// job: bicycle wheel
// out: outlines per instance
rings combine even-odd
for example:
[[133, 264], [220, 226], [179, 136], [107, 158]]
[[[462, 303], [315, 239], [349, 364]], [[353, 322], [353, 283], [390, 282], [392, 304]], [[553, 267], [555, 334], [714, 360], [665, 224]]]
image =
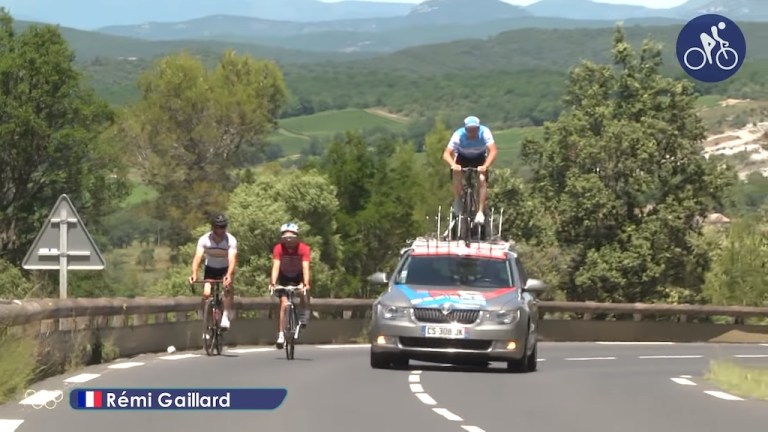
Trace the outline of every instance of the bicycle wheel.
[[464, 215], [462, 223], [462, 234], [460, 238], [465, 241], [466, 244], [469, 245], [471, 238], [472, 227], [473, 217], [476, 211], [474, 204], [474, 198], [472, 189], [467, 189], [465, 193], [464, 200]]
[[215, 308], [216, 312], [214, 316], [219, 318], [215, 321], [215, 325], [213, 329], [213, 333], [215, 336], [214, 340], [216, 352], [217, 355], [221, 355], [222, 349], [222, 342], [223, 334], [221, 330], [220, 323], [221, 316], [222, 310], [218, 304]]
[[286, 358], [291, 361], [294, 357], [294, 349], [295, 351], [294, 339], [296, 326], [295, 315], [295, 310], [293, 304], [291, 302], [287, 311], [287, 323], [286, 328], [284, 332], [285, 336], [285, 346]]
[[205, 350], [207, 355], [210, 356], [211, 352], [212, 345], [214, 341], [215, 334], [213, 330], [213, 304], [211, 300], [207, 300], [204, 305], [203, 326], [203, 346]]

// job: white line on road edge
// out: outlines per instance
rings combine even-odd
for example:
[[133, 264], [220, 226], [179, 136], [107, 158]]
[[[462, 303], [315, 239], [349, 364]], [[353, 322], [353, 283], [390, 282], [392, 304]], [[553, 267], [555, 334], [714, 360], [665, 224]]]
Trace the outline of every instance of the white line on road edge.
[[700, 355], [651, 355], [647, 356], [638, 356], [639, 359], [684, 359], [697, 358], [701, 358], [704, 356]]
[[65, 379], [64, 382], [67, 383], [83, 383], [91, 380], [96, 378], [100, 376], [100, 374], [94, 374], [84, 373]]
[[25, 420], [11, 419], [0, 419], [0, 432], [14, 432]]
[[366, 348], [370, 347], [370, 344], [341, 344], [337, 345], [316, 345], [317, 348], [327, 349], [348, 348]]
[[410, 388], [412, 392], [417, 393], [423, 393], [424, 391], [423, 386], [420, 384], [410, 384]]
[[767, 358], [768, 356], [768, 355], [735, 355], [732, 357], [741, 358]]
[[697, 384], [692, 381], [688, 379], [684, 378], [669, 378], [674, 382], [683, 385], [690, 385], [694, 386]]
[[444, 408], [433, 408], [433, 411], [451, 421], [463, 421], [463, 419], [457, 415], [448, 410]]
[[468, 432], [485, 432], [484, 430], [476, 426], [470, 426], [462, 425], [461, 427]]
[[424, 371], [419, 370], [415, 370], [410, 372], [413, 374], [420, 374]]
[[617, 358], [615, 357], [594, 357], [592, 358], [565, 358], [565, 360], [574, 361], [578, 361], [597, 360], [613, 360]]
[[613, 345], [672, 345], [676, 343], [672, 342], [618, 342], [604, 341], [600, 341], [595, 343], [598, 343], [596, 344]]
[[680, 375], [681, 378], [692, 378], [692, 376], [690, 375]]
[[160, 359], [169, 360], [177, 360], [189, 358], [200, 357], [200, 355], [198, 354], [178, 354], [176, 355], [171, 355], [167, 356], [159, 357]]
[[708, 394], [715, 397], [726, 400], [737, 401], [742, 401], [743, 399], [736, 396], [731, 395], [727, 393], [719, 391], [704, 391], [704, 393]]
[[763, 343], [765, 344], [761, 344], [759, 345], [764, 346], [768, 347], [768, 343]]
[[426, 393], [415, 393], [416, 397], [418, 397], [422, 403], [426, 404], [427, 405], [435, 405], [437, 404], [435, 400], [429, 395]]
[[63, 398], [63, 393], [59, 390], [40, 390], [19, 402], [21, 404], [25, 405], [42, 406], [46, 404], [51, 401], [58, 399]]
[[243, 353], [260, 352], [273, 351], [277, 351], [275, 350], [277, 349], [269, 347], [271, 348], [249, 348], [231, 349], [227, 349], [226, 352], [237, 353]]
[[416, 382], [416, 383], [420, 382], [420, 375], [416, 375], [412, 374], [413, 375], [409, 375], [409, 382]]
[[113, 365], [108, 366], [109, 369], [125, 369], [144, 365], [144, 363], [142, 362], [125, 362], [123, 363], [117, 363]]

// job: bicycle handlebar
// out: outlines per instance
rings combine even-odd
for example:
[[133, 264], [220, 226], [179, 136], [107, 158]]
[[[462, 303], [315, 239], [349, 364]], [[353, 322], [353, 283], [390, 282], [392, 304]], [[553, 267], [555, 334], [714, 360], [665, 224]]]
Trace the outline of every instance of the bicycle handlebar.
[[301, 286], [289, 286], [275, 285], [273, 289], [274, 290], [284, 290], [288, 291], [305, 290], [305, 287]]

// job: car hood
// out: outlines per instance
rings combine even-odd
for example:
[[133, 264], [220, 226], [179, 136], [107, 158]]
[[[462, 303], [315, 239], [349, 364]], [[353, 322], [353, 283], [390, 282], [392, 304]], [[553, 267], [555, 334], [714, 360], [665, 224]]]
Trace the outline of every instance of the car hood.
[[517, 299], [518, 295], [514, 287], [483, 289], [474, 289], [448, 288], [403, 284], [394, 284], [391, 294], [396, 293], [398, 298], [407, 301], [412, 307], [431, 308], [438, 308], [447, 303], [462, 307], [467, 309], [471, 308], [486, 309], [499, 307]]

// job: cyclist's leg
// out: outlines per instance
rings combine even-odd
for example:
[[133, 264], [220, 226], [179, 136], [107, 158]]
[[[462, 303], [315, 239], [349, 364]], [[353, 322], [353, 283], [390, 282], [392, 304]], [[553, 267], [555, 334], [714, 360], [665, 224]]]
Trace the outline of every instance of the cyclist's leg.
[[[487, 194], [487, 189], [486, 185], [487, 173], [477, 173], [477, 200], [476, 204], [477, 208], [477, 212], [475, 216], [475, 223], [481, 224], [484, 223], [484, 212], [485, 198]], [[486, 153], [480, 156], [471, 158], [465, 158], [463, 167], [468, 167], [477, 168], [486, 162]]]
[[[308, 323], [310, 316], [310, 297], [309, 293], [300, 292], [299, 295], [300, 302], [299, 305], [299, 322], [302, 327], [306, 327]], [[297, 285], [300, 284], [303, 279], [300, 279]]]
[[[453, 181], [452, 189], [453, 193], [453, 201], [452, 210], [455, 215], [460, 215], [461, 213], [463, 203], [462, 202], [462, 187], [463, 173], [460, 171], [455, 171], [451, 170], [452, 177]], [[466, 167], [466, 158], [459, 153], [456, 158], [456, 164], [462, 167]]]
[[[282, 348], [285, 340], [284, 337], [284, 331], [286, 324], [286, 316], [288, 301], [288, 293], [283, 290], [279, 290], [275, 293], [280, 302], [278, 320], [278, 335], [276, 344], [278, 349]], [[279, 274], [277, 280], [277, 285], [285, 286], [289, 286], [290, 284], [282, 274]]]
[[[223, 285], [222, 283], [220, 293], [224, 307], [224, 312], [222, 315], [220, 323], [220, 327], [225, 328], [230, 328], [231, 302], [228, 298], [226, 290], [223, 289]], [[227, 267], [221, 268], [216, 268], [206, 267], [205, 272], [205, 279], [212, 279], [221, 280], [226, 274], [228, 269]], [[207, 283], [205, 285], [208, 289], [208, 297], [210, 294], [211, 284]]]

